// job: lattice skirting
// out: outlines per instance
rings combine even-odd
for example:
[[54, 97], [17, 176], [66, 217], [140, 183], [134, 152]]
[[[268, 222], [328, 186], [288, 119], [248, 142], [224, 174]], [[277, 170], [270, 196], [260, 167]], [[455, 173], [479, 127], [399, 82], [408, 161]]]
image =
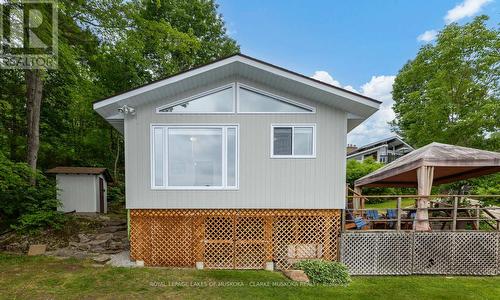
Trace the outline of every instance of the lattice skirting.
[[312, 258], [321, 258], [327, 260], [337, 260], [339, 229], [340, 231], [340, 210], [275, 210], [259, 209], [237, 210], [140, 210], [132, 209], [130, 213], [131, 258], [135, 260], [143, 260], [148, 266], [194, 267], [196, 262], [203, 262], [206, 268], [225, 269], [263, 269], [266, 262], [274, 261], [276, 269], [288, 269], [298, 260]]
[[474, 275], [493, 275], [500, 274], [500, 233], [495, 232], [358, 232], [342, 233], [341, 244], [341, 259], [350, 269], [350, 273], [354, 275], [394, 275], [427, 274]]

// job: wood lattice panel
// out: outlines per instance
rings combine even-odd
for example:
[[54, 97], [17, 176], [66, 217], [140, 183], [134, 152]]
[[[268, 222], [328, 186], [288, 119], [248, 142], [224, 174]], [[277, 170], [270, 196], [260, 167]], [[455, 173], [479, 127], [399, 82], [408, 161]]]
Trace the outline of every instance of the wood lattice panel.
[[197, 261], [203, 261], [206, 268], [227, 269], [263, 269], [267, 261], [274, 261], [277, 269], [288, 269], [298, 260], [309, 258], [337, 259], [338, 241], [340, 225], [340, 214], [338, 210], [204, 210], [182, 210], [131, 210], [130, 215], [131, 237], [131, 258], [137, 260], [143, 260], [147, 266], [161, 266], [193, 267]]

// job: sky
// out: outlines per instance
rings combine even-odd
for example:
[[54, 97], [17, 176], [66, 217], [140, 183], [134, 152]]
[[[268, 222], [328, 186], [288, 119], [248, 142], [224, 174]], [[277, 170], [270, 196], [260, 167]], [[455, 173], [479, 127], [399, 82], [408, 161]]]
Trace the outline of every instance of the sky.
[[348, 143], [360, 146], [393, 135], [387, 123], [394, 118], [392, 93], [392, 85], [398, 72], [407, 61], [414, 58], [421, 46], [433, 42], [437, 33], [447, 24], [454, 22], [461, 24], [471, 21], [473, 17], [482, 14], [490, 16], [489, 26], [494, 26], [500, 22], [500, 0], [316, 0], [217, 0], [219, 11], [223, 16], [229, 35], [239, 43], [242, 53], [323, 81], [355, 91], [382, 101], [380, 110], [359, 126], [348, 134]]

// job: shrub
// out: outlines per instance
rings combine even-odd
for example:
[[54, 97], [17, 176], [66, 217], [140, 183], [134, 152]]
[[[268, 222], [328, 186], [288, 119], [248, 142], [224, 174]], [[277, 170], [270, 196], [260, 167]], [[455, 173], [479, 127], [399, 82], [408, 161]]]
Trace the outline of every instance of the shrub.
[[348, 272], [348, 268], [343, 264], [338, 262], [327, 261], [321, 260], [304, 260], [295, 264], [295, 267], [301, 270], [303, 270], [313, 284], [343, 285], [347, 285], [352, 281]]
[[[0, 152], [0, 221], [9, 224], [13, 228], [22, 232], [34, 232], [44, 228], [52, 228], [57, 229], [61, 226], [65, 219], [65, 215], [56, 211], [57, 208], [60, 204], [56, 197], [56, 190], [55, 183], [48, 180], [44, 175], [39, 172], [34, 173], [27, 164], [12, 162]], [[36, 180], [36, 185], [31, 185], [30, 180], [31, 176], [35, 176]]]

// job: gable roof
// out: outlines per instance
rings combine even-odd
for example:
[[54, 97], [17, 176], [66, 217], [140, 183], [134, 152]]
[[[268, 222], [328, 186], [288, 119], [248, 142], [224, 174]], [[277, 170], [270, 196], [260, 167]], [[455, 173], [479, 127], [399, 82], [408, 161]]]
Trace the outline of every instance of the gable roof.
[[103, 174], [106, 179], [108, 182], [112, 182], [113, 180], [109, 172], [106, 168], [92, 167], [66, 167], [60, 166], [47, 170], [46, 173], [49, 174], [85, 174], [98, 175]]
[[445, 144], [433, 142], [410, 153], [363, 177], [355, 181], [355, 186], [368, 186], [415, 187], [417, 184], [417, 169], [422, 166], [434, 166], [434, 183], [437, 184], [447, 183], [497, 172], [500, 172], [500, 153], [495, 152]]
[[364, 120], [377, 111], [381, 102], [372, 98], [350, 91], [341, 88], [271, 64], [242, 54], [236, 54], [215, 61], [153, 82], [94, 102], [92, 107], [116, 128], [123, 132], [123, 115], [118, 113], [118, 109], [124, 105], [136, 106], [165, 97], [177, 94], [186, 90], [203, 86], [234, 75], [239, 75], [248, 79], [266, 84], [302, 97], [334, 106], [349, 113], [350, 124], [349, 130], [360, 124]]
[[390, 137], [367, 144], [363, 146], [358, 147], [357, 149], [353, 151], [348, 153], [347, 158], [353, 157], [365, 152], [368, 152], [372, 150], [377, 149], [387, 144], [403, 145], [413, 151], [415, 149], [407, 143], [398, 135], [395, 135]]

